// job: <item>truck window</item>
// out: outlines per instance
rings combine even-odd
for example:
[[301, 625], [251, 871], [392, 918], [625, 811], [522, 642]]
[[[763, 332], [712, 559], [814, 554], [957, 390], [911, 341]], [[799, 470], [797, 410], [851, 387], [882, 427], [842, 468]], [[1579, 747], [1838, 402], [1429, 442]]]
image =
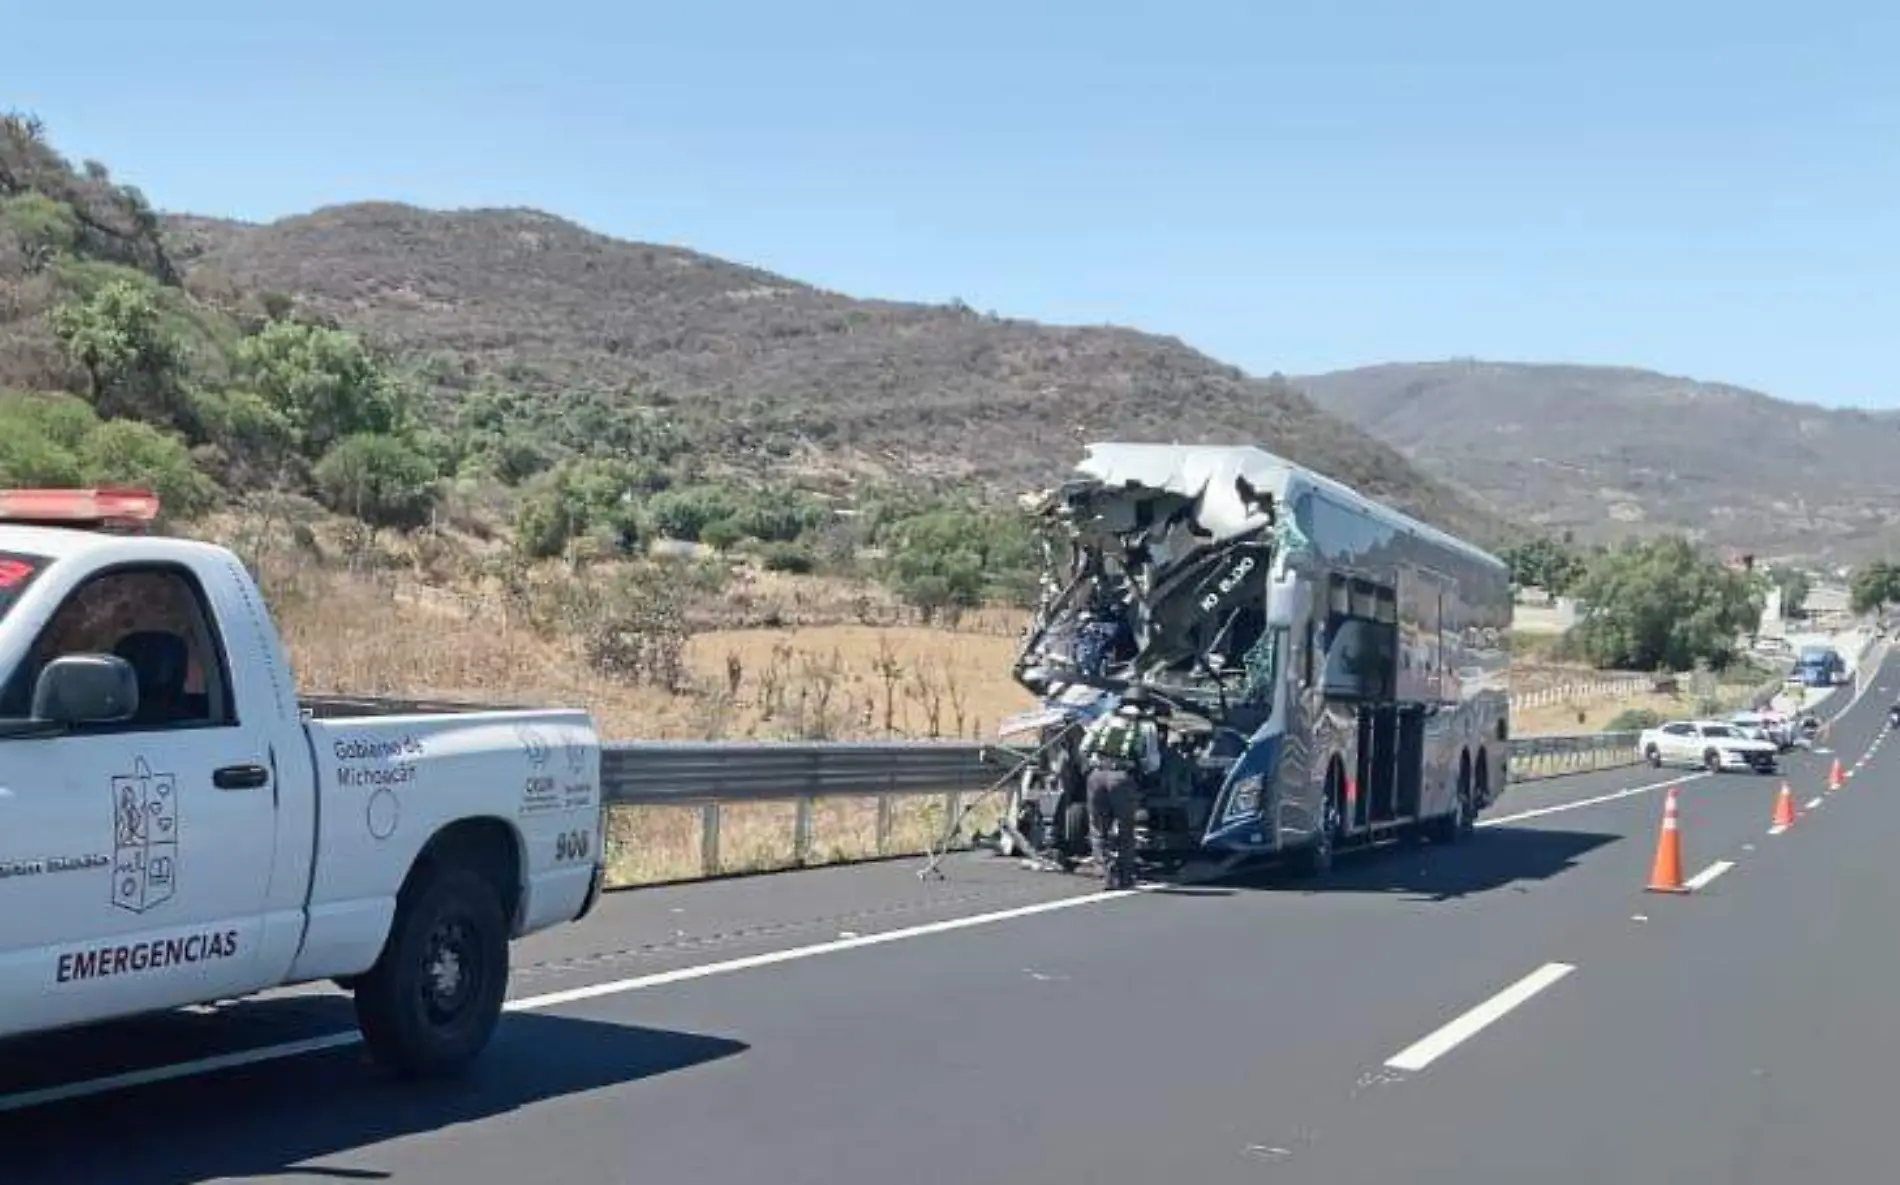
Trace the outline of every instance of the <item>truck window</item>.
[[133, 721], [105, 729], [112, 731], [228, 726], [236, 723], [226, 659], [203, 593], [194, 577], [176, 565], [150, 564], [119, 567], [94, 576], [69, 596], [40, 635], [28, 658], [0, 691], [0, 716], [25, 717], [30, 711], [33, 688], [40, 670], [55, 658], [81, 653], [114, 654], [131, 664], [138, 677], [140, 704]]
[[0, 619], [4, 618], [18, 600], [27, 590], [48, 561], [44, 557], [12, 552], [0, 552]]

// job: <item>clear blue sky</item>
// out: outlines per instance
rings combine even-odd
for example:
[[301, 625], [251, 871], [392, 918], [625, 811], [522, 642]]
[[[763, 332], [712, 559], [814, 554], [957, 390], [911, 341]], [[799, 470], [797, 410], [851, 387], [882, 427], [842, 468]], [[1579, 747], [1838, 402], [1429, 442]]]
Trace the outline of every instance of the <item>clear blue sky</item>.
[[165, 208], [264, 220], [339, 201], [386, 197], [431, 206], [534, 205], [619, 236], [690, 246], [858, 295], [934, 300], [1067, 323], [1117, 322], [1168, 333], [1257, 373], [1460, 356], [1645, 365], [1828, 404], [1900, 405], [1900, 2], [1687, 0], [1290, 2], [1283, 0], [848, 2], [841, 0], [460, 0], [333, 0], [280, 6], [255, 0], [95, 1], [54, 17], [54, 5], [2, 0], [7, 46], [0, 102], [39, 112], [68, 156], [99, 158]]

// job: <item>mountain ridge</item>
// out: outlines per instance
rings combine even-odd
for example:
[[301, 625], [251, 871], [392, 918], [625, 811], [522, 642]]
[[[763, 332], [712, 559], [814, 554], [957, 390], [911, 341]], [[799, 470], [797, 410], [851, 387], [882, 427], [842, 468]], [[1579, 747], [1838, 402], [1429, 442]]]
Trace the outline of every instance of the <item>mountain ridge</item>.
[[409, 361], [442, 406], [489, 384], [556, 401], [578, 391], [610, 392], [629, 400], [690, 403], [732, 437], [728, 461], [828, 471], [834, 476], [886, 475], [976, 483], [1000, 495], [1061, 479], [1086, 439], [1254, 441], [1393, 503], [1428, 522], [1491, 544], [1508, 530], [1493, 516], [1275, 378], [1256, 378], [1172, 338], [1125, 327], [1058, 326], [976, 312], [965, 305], [862, 299], [688, 249], [613, 238], [546, 212], [512, 207], [443, 212], [397, 202], [340, 203], [263, 224], [177, 213], [164, 216], [165, 239], [193, 291], [211, 300], [261, 292], [359, 332]]
[[1679, 529], [1710, 543], [1761, 551], [1786, 558], [1825, 561], [1861, 559], [1900, 544], [1900, 422], [1900, 412], [1796, 402], [1736, 384], [1699, 380], [1635, 367], [1453, 359], [1423, 363], [1393, 362], [1296, 378], [1316, 404], [1355, 423], [1437, 476], [1491, 507], [1509, 506], [1534, 529], [1592, 539]]

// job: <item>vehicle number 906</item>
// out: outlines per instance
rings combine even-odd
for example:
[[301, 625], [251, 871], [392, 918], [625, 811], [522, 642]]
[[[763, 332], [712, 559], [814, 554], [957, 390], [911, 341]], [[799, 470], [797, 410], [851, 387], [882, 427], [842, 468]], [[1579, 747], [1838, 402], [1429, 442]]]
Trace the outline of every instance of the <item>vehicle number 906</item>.
[[586, 859], [590, 856], [592, 848], [592, 834], [587, 831], [573, 831], [559, 834], [556, 839], [555, 852], [557, 862], [572, 862]]

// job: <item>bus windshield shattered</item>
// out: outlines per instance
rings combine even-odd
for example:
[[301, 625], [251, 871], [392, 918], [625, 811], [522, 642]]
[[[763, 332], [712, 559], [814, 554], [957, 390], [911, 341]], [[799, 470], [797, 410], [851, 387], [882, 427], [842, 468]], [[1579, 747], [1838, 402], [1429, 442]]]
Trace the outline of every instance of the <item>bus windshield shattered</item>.
[[1042, 598], [1014, 668], [1016, 680], [1039, 697], [1059, 697], [1074, 687], [1116, 692], [1138, 684], [1190, 710], [1219, 715], [1244, 699], [1246, 685], [1269, 678], [1272, 656], [1265, 624], [1265, 596], [1276, 515], [1274, 499], [1237, 472], [1186, 472], [1181, 466], [1144, 474], [1139, 457], [1103, 458], [1099, 449], [1090, 459], [1105, 471], [1024, 501], [1040, 527], [1046, 562]]
[[1039, 707], [1004, 722], [999, 740], [1024, 758], [1015, 824], [1022, 843], [1044, 858], [1071, 865], [1088, 849], [1080, 742], [1083, 730], [1132, 687], [1142, 687], [1167, 715], [1162, 772], [1144, 791], [1137, 827], [1144, 850], [1194, 846], [1227, 770], [1272, 711], [1278, 632], [1267, 629], [1268, 581], [1279, 516], [1274, 497], [1223, 449], [1185, 452], [1161, 446], [1097, 445], [1079, 468], [1076, 480], [1023, 501], [1038, 527], [1046, 557], [1042, 596], [1015, 663], [1014, 678], [1041, 701]]

